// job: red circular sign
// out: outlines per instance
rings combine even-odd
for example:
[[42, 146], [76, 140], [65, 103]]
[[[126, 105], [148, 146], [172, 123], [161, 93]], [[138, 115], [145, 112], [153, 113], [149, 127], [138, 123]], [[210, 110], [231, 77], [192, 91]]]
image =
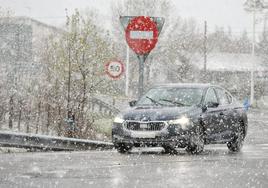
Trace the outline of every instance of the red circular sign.
[[106, 64], [105, 67], [105, 71], [107, 75], [114, 79], [117, 79], [118, 78], [123, 74], [124, 70], [124, 66], [122, 62], [117, 60], [113, 61], [111, 61]]
[[126, 40], [130, 48], [137, 54], [141, 55], [149, 53], [155, 46], [158, 40], [158, 34], [159, 34], [156, 23], [149, 17], [141, 16], [132, 19], [129, 23], [127, 27], [125, 32]]

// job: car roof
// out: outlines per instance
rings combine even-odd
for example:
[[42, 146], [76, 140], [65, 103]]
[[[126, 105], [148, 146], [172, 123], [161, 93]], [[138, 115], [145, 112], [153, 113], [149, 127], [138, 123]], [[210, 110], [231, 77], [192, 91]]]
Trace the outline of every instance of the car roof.
[[208, 83], [168, 83], [166, 84], [162, 84], [154, 86], [157, 87], [171, 87], [186, 88], [207, 88], [213, 86], [215, 86]]

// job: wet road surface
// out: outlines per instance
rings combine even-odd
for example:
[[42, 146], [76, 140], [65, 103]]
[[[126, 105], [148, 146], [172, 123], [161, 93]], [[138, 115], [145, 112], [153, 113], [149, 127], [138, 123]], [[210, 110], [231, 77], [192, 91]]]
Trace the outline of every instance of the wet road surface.
[[87, 187], [101, 188], [106, 187], [264, 187], [268, 187], [268, 111], [265, 112], [256, 111], [249, 113], [249, 125], [248, 134], [242, 152], [236, 153], [229, 152], [226, 145], [206, 145], [203, 153], [199, 155], [191, 155], [182, 150], [176, 155], [161, 154], [161, 148], [149, 148], [135, 149], [129, 154], [120, 154], [115, 151], [64, 152], [34, 153], [20, 153], [0, 154], [0, 187]]

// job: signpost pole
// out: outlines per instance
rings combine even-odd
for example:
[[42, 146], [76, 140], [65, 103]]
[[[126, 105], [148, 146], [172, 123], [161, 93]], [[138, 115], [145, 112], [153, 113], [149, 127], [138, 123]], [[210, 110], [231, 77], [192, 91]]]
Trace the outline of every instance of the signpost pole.
[[[127, 43], [126, 44], [126, 48], [127, 46], [126, 51], [126, 68], [125, 77], [126, 81], [125, 90], [125, 94], [128, 98], [129, 92], [129, 47]], [[127, 14], [128, 16], [129, 8], [129, 7], [127, 7]]]
[[125, 73], [126, 79], [125, 94], [127, 97], [129, 94], [129, 47], [127, 44], [126, 53], [127, 53], [126, 58], [126, 72]]
[[138, 88], [138, 94], [139, 98], [142, 96], [144, 88], [144, 67], [145, 59], [145, 55], [139, 55], [137, 56], [139, 60], [139, 73]]

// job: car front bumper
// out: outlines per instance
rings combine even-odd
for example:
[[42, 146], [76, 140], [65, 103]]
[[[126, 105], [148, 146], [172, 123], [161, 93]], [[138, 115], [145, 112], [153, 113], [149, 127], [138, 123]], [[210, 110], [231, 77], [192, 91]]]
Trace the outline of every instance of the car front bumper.
[[112, 134], [112, 140], [116, 148], [119, 144], [124, 144], [134, 146], [163, 146], [180, 147], [184, 147], [188, 144], [189, 140], [189, 136], [188, 131], [184, 131], [176, 129], [175, 130], [175, 126], [168, 126], [163, 129], [159, 131], [134, 131], [127, 129], [123, 126], [120, 124], [115, 124], [113, 125]]

